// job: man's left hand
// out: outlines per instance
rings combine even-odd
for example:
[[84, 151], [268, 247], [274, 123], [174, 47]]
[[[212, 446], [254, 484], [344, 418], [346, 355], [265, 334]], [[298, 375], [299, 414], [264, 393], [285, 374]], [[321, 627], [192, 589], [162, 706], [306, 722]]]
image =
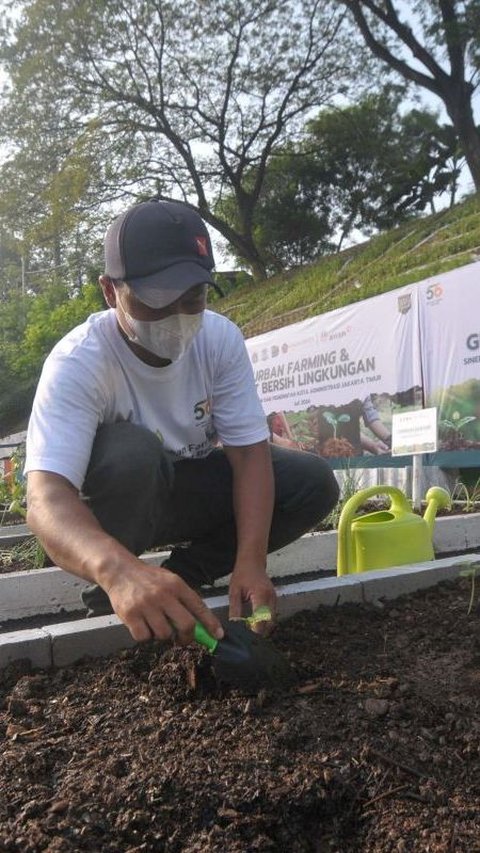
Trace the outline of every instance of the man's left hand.
[[262, 606], [266, 606], [270, 609], [273, 621], [257, 623], [255, 630], [262, 634], [270, 632], [274, 623], [276, 612], [276, 592], [272, 582], [268, 576], [265, 569], [237, 567], [232, 572], [229, 589], [230, 606], [229, 613], [229, 619], [235, 619], [243, 616], [242, 608], [244, 604], [249, 604], [252, 613]]

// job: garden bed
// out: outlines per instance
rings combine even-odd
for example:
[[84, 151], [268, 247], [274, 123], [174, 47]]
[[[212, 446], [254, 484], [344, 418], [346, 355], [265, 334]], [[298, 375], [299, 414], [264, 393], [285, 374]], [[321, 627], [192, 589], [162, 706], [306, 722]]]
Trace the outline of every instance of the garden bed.
[[367, 853], [410, 851], [470, 853], [479, 849], [480, 825], [480, 626], [478, 613], [467, 614], [470, 584], [465, 578], [379, 606], [348, 605], [300, 613], [279, 625], [274, 642], [288, 655], [298, 675], [298, 685], [285, 694], [262, 693], [251, 698], [217, 687], [210, 674], [208, 657], [195, 649], [163, 649], [156, 642], [120, 653], [114, 659], [85, 662], [64, 670], [33, 674], [20, 666], [2, 672], [3, 702], [0, 714], [0, 850], [14, 853], [46, 853], [171, 851], [175, 853], [241, 853], [248, 851]]
[[[52, 566], [53, 562], [43, 551], [34, 537], [30, 536], [23, 541], [10, 544], [4, 540], [3, 545], [0, 539], [0, 575]], [[475, 504], [475, 512], [463, 502], [463, 507], [459, 509], [458, 503], [450, 509], [442, 508], [437, 509], [436, 517], [463, 520], [479, 516], [478, 508]], [[357, 514], [361, 515], [367, 512], [374, 512], [389, 505], [389, 500], [369, 500], [359, 510]], [[332, 524], [332, 520], [329, 516], [311, 532], [334, 532], [337, 526], [338, 516]], [[3, 533], [8, 534], [10, 528], [14, 536], [15, 527], [4, 526], [0, 528]], [[425, 505], [420, 512], [415, 513], [423, 516], [425, 510]], [[443, 553], [442, 549], [438, 549], [437, 557]]]

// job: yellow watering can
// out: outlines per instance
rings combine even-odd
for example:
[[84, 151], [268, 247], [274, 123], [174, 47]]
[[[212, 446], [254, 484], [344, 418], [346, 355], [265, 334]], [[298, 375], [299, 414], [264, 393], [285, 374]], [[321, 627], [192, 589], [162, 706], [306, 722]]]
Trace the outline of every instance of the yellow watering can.
[[[427, 507], [423, 518], [413, 513], [407, 498], [398, 488], [386, 485], [369, 487], [353, 495], [345, 504], [341, 513], [338, 528], [337, 575], [342, 575], [406, 564], [432, 560], [434, 556], [433, 543], [433, 531], [437, 508], [450, 507], [450, 496], [445, 489], [438, 487], [431, 487], [426, 494]], [[355, 513], [366, 500], [377, 494], [386, 494], [390, 496], [391, 504], [388, 510], [378, 511], [355, 518]]]

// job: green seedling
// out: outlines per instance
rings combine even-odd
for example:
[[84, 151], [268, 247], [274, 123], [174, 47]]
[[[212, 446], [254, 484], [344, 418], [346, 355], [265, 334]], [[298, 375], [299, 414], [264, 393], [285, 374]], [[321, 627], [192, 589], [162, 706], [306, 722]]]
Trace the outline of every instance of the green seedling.
[[347, 458], [342, 468], [343, 472], [343, 476], [341, 482], [341, 492], [339, 501], [326, 518], [323, 523], [325, 527], [330, 527], [335, 530], [338, 528], [338, 524], [342, 511], [344, 505], [359, 489], [360, 478], [355, 470], [350, 468], [349, 463]]
[[270, 609], [266, 604], [257, 608], [253, 612], [251, 616], [247, 617], [235, 617], [229, 620], [232, 621], [242, 621], [246, 623], [250, 628], [254, 629], [255, 626], [260, 623], [272, 620], [272, 614]]
[[478, 478], [474, 484], [469, 486], [460, 481], [456, 483], [452, 493], [452, 504], [460, 503], [462, 507], [462, 511], [466, 513], [472, 513], [478, 511], [480, 504], [480, 478]]
[[477, 574], [480, 570], [480, 561], [474, 561], [476, 562], [461, 564], [465, 566], [459, 573], [461, 577], [470, 578], [471, 582], [471, 591], [469, 605], [467, 615], [471, 615], [470, 614], [473, 608], [475, 595], [475, 585]]

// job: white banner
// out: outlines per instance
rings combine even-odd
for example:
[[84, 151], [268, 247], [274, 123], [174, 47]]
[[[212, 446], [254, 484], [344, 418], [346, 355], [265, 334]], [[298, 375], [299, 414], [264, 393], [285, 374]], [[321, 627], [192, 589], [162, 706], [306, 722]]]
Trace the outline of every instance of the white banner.
[[[396, 405], [414, 408], [422, 405], [421, 373], [416, 290], [415, 286], [408, 286], [247, 340], [247, 346], [253, 366], [258, 392], [270, 421], [273, 439], [282, 438], [293, 446], [298, 445], [326, 456], [358, 456], [366, 452], [375, 454], [388, 452], [392, 409]], [[372, 429], [374, 422], [379, 429]]]
[[421, 349], [424, 377], [425, 405], [438, 407], [439, 450], [448, 451], [466, 450], [479, 452], [480, 448], [480, 265], [476, 263], [430, 278], [418, 284], [419, 316], [421, 331]]

